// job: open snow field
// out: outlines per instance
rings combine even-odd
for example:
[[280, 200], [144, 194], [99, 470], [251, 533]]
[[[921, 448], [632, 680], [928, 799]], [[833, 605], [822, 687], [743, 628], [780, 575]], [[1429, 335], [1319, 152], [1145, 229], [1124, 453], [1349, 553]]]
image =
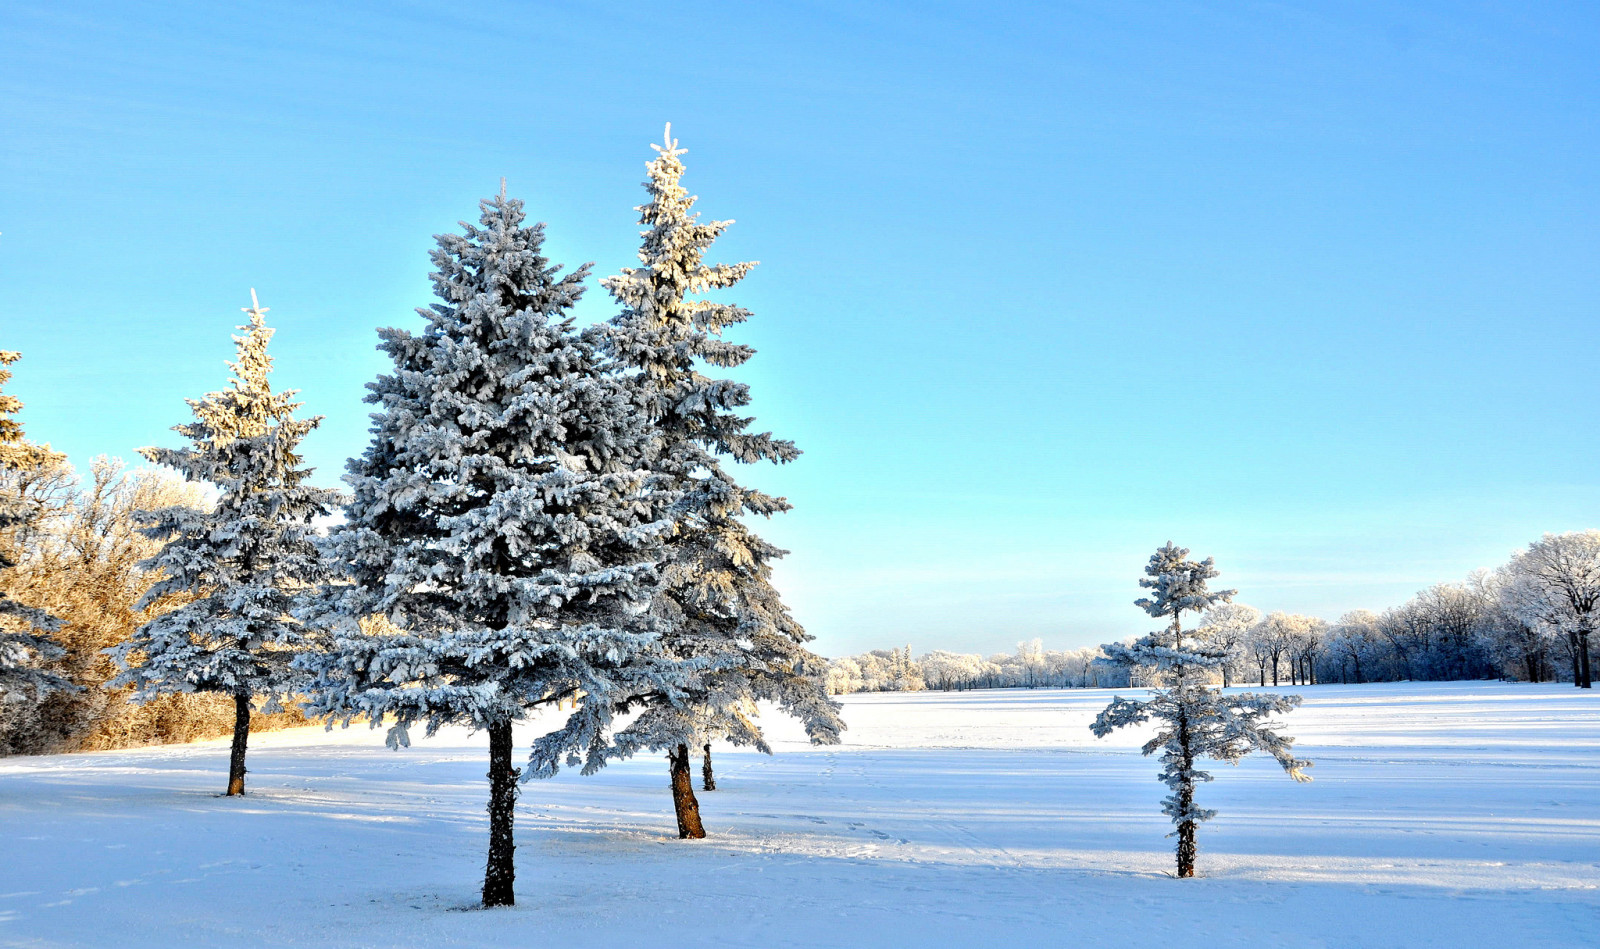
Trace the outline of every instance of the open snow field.
[[1158, 946], [1182, 929], [1190, 946], [1594, 946], [1600, 943], [1600, 697], [1563, 686], [1458, 683], [1305, 687], [1306, 706], [1288, 719], [1317, 781], [1296, 786], [1268, 759], [1217, 769], [1200, 802], [1222, 812], [1201, 830], [1200, 879], [1176, 881], [1154, 760], [1140, 758], [1136, 734], [1095, 741], [1086, 726], [1113, 693], [1103, 690], [888, 694], [846, 697], [847, 744], [814, 750], [775, 720], [776, 757], [717, 749], [720, 790], [700, 795], [710, 840], [676, 840], [663, 761], [651, 758], [526, 786], [518, 811], [518, 906], [474, 911], [486, 846], [486, 738], [455, 731], [393, 753], [365, 726], [252, 736], [250, 795], [234, 801], [214, 796], [226, 780], [223, 742], [0, 762], [0, 945], [37, 947], [686, 946]]

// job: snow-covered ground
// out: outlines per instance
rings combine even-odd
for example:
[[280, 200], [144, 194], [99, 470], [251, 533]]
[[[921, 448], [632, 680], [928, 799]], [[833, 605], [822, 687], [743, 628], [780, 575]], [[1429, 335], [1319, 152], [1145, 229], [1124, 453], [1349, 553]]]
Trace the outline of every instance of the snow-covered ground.
[[775, 720], [768, 726], [784, 738], [774, 757], [718, 749], [720, 790], [700, 796], [710, 840], [675, 839], [663, 760], [631, 760], [588, 778], [572, 774], [526, 786], [518, 811], [518, 906], [474, 911], [485, 851], [486, 739], [457, 731], [391, 753], [378, 732], [302, 730], [253, 737], [249, 796], [220, 799], [227, 748], [216, 743], [0, 762], [0, 946], [555, 946], [1118, 946], [1195, 946], [1593, 946], [1600, 943], [1600, 696], [1564, 687], [1474, 683], [1310, 687], [1288, 730], [1316, 763], [1314, 784], [1294, 785], [1269, 759], [1219, 769], [1200, 801], [1222, 812], [1201, 830], [1200, 878], [1176, 881], [1154, 761], [1140, 758], [1133, 733], [1096, 742], [1086, 725], [1112, 694], [1103, 690], [890, 694], [846, 697], [847, 744], [813, 750]]

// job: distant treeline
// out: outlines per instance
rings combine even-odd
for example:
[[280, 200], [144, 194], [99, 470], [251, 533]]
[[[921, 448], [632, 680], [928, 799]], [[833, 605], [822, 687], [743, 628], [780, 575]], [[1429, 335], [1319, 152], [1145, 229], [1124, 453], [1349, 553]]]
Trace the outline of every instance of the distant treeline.
[[832, 694], [857, 692], [1029, 688], [1113, 687], [1129, 685], [1128, 671], [1096, 662], [1104, 655], [1098, 647], [1064, 652], [1044, 650], [1040, 639], [1019, 643], [1016, 654], [999, 653], [991, 656], [935, 651], [913, 658], [910, 647], [875, 651], [830, 661], [827, 686]]
[[[1379, 612], [1356, 609], [1332, 623], [1309, 615], [1259, 611], [1240, 603], [1219, 604], [1205, 613], [1196, 637], [1224, 650], [1229, 658], [1214, 677], [1223, 684], [1267, 685], [1496, 678], [1535, 682], [1566, 680], [1588, 687], [1593, 646], [1588, 632], [1600, 615], [1600, 530], [1546, 535], [1497, 569], [1477, 571], [1460, 583], [1441, 583], [1424, 590], [1405, 603]], [[1099, 647], [1067, 651], [1044, 650], [1038, 639], [1019, 644], [1016, 653], [988, 656], [935, 651], [913, 658], [909, 646], [831, 660], [828, 683], [834, 693], [936, 689], [1125, 687], [1155, 683], [1154, 671], [1107, 666]]]

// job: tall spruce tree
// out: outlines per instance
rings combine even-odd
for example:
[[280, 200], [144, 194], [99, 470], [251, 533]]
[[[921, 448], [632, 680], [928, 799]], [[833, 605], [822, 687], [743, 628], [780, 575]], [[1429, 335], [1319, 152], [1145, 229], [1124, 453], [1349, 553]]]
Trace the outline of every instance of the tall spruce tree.
[[1312, 763], [1292, 756], [1292, 739], [1279, 734], [1267, 717], [1298, 707], [1301, 697], [1264, 694], [1225, 695], [1201, 682], [1201, 674], [1230, 660], [1228, 649], [1205, 642], [1186, 643], [1181, 617], [1185, 611], [1201, 612], [1215, 604], [1229, 601], [1236, 591], [1209, 591], [1208, 581], [1218, 576], [1212, 557], [1198, 563], [1188, 559], [1189, 550], [1168, 543], [1152, 556], [1139, 585], [1154, 592], [1135, 602], [1153, 618], [1170, 618], [1170, 625], [1128, 644], [1110, 644], [1103, 647], [1108, 663], [1156, 669], [1161, 684], [1146, 701], [1116, 697], [1090, 727], [1099, 738], [1118, 728], [1154, 720], [1158, 723], [1156, 735], [1141, 748], [1144, 756], [1162, 750], [1161, 780], [1171, 791], [1162, 806], [1177, 828], [1177, 875], [1181, 878], [1194, 876], [1197, 826], [1217, 812], [1195, 806], [1195, 784], [1212, 780], [1211, 774], [1196, 767], [1202, 757], [1235, 764], [1252, 751], [1269, 752], [1295, 781], [1311, 780], [1303, 771]]
[[377, 405], [370, 447], [349, 465], [346, 523], [330, 531], [329, 548], [347, 582], [329, 588], [321, 606], [337, 633], [329, 651], [305, 661], [317, 674], [311, 711], [391, 723], [389, 746], [408, 745], [411, 726], [423, 724], [428, 735], [451, 723], [488, 731], [490, 837], [482, 900], [487, 907], [514, 904], [514, 809], [520, 771], [513, 767], [513, 724], [541, 706], [576, 703], [564, 726], [536, 741], [530, 765], [539, 774], [586, 754], [597, 768], [613, 717], [645, 693], [669, 705], [677, 699], [682, 665], [659, 656], [646, 607], [654, 584], [660, 536], [671, 527], [660, 511], [671, 499], [636, 464], [649, 434], [617, 378], [605, 372], [590, 335], [576, 333], [567, 312], [579, 298], [587, 266], [565, 275], [543, 255], [544, 225], [524, 226], [523, 202], [504, 197], [482, 202], [480, 225], [437, 237], [432, 282], [440, 302], [420, 311], [427, 325], [420, 335], [393, 328], [378, 331], [395, 368], [369, 385], [368, 401]]
[[141, 448], [147, 460], [176, 469], [187, 481], [213, 486], [217, 502], [207, 510], [180, 504], [137, 513], [145, 535], [165, 545], [141, 566], [162, 576], [138, 601], [139, 610], [173, 593], [191, 597], [187, 603], [144, 624], [130, 638], [107, 651], [123, 670], [110, 684], [134, 687], [134, 701], [148, 701], [162, 694], [208, 692], [231, 696], [236, 709], [226, 795], [244, 794], [246, 752], [253, 701], [261, 698], [270, 712], [303, 684], [291, 662], [307, 643], [307, 630], [290, 614], [295, 598], [324, 577], [313, 519], [329, 514], [339, 503], [339, 492], [312, 486], [297, 449], [302, 439], [319, 425], [322, 417], [295, 419], [295, 390], [273, 392], [269, 380], [273, 360], [267, 349], [272, 336], [253, 288], [242, 335], [236, 336], [237, 356], [228, 388], [188, 402], [195, 420], [173, 428], [191, 442], [187, 448]]
[[[0, 591], [0, 701], [36, 700], [45, 693], [77, 687], [47, 667], [49, 663], [65, 656], [65, 650], [48, 635], [61, 629], [61, 621], [46, 611], [26, 605]], [[0, 545], [0, 571], [17, 567], [17, 553], [10, 542], [12, 533], [29, 520], [29, 501], [19, 486], [23, 473], [60, 462], [62, 456], [49, 448], [29, 442], [20, 423], [14, 417], [24, 403], [0, 390], [0, 532], [9, 541]], [[17, 352], [0, 350], [0, 389], [13, 377], [9, 367], [21, 357]]]
[[705, 376], [700, 367], [734, 368], [748, 361], [754, 350], [722, 339], [723, 329], [750, 316], [742, 307], [698, 297], [736, 285], [755, 263], [707, 264], [703, 258], [731, 221], [700, 222], [681, 180], [685, 167], [669, 124], [643, 184], [651, 200], [637, 208], [643, 226], [640, 265], [601, 281], [623, 310], [606, 328], [605, 345], [653, 426], [655, 439], [643, 463], [668, 482], [679, 498], [672, 512], [674, 527], [651, 611], [662, 623], [663, 645], [671, 657], [705, 663], [686, 705], [654, 703], [617, 737], [616, 752], [628, 755], [639, 749], [667, 750], [680, 837], [704, 837], [690, 778], [690, 750], [720, 739], [770, 752], [754, 716], [756, 700], [769, 700], [802, 722], [814, 743], [836, 743], [844, 726], [825, 686], [826, 663], [803, 646], [810, 638], [791, 615], [771, 582], [772, 563], [786, 552], [758, 538], [740, 519], [745, 514], [767, 516], [790, 509], [786, 501], [740, 485], [724, 467], [724, 460], [790, 462], [800, 454], [792, 442], [748, 430], [753, 420], [739, 411], [751, 401], [746, 384]]

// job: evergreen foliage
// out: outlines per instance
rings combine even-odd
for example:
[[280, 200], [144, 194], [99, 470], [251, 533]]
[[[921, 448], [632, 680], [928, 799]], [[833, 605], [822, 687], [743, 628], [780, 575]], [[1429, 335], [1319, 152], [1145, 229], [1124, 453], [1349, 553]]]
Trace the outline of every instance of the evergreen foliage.
[[587, 267], [565, 274], [542, 255], [543, 225], [524, 226], [523, 204], [501, 196], [481, 203], [480, 225], [437, 237], [432, 280], [439, 302], [420, 312], [427, 324], [420, 335], [393, 328], [378, 331], [395, 368], [369, 385], [368, 401], [377, 405], [369, 448], [349, 465], [346, 523], [330, 531], [329, 548], [344, 582], [327, 587], [318, 608], [335, 633], [329, 651], [304, 661], [317, 675], [311, 710], [341, 718], [368, 717], [375, 728], [388, 716], [390, 747], [409, 744], [411, 727], [461, 724], [490, 732], [491, 844], [484, 889], [486, 906], [514, 902], [511, 830], [518, 772], [511, 767], [511, 726], [536, 707], [575, 702], [565, 725], [534, 743], [531, 774], [552, 774], [563, 760], [601, 766], [613, 717], [646, 695], [669, 706], [678, 699], [684, 667], [655, 653], [657, 638], [646, 610], [654, 584], [660, 536], [671, 527], [661, 512], [672, 498], [635, 462], [646, 454], [642, 417], [616, 379], [605, 372], [591, 335], [576, 333], [567, 312], [579, 298]]
[[[74, 688], [69, 681], [47, 668], [49, 663], [64, 656], [65, 650], [48, 635], [59, 630], [62, 622], [45, 610], [29, 606], [0, 591], [0, 673], [0, 702], [32, 701], [49, 692]], [[60, 461], [62, 457], [45, 446], [29, 443], [20, 424], [14, 417], [24, 403], [0, 390], [0, 471], [9, 476], [0, 482], [0, 534], [10, 533], [28, 521], [30, 502], [16, 476]], [[0, 351], [0, 389], [13, 377], [9, 366], [20, 358], [19, 352]], [[8, 545], [0, 546], [0, 572], [17, 567], [17, 558]]]
[[[792, 442], [749, 431], [753, 419], [739, 411], [751, 402], [747, 385], [704, 375], [701, 367], [734, 368], [746, 362], [755, 351], [722, 338], [722, 330], [751, 316], [746, 309], [700, 296], [733, 287], [755, 263], [710, 264], [704, 256], [731, 221], [701, 222], [681, 181], [685, 168], [669, 125], [644, 184], [650, 200], [637, 209], [644, 228], [638, 266], [601, 281], [623, 310], [605, 329], [605, 349], [628, 379], [637, 402], [652, 423], [654, 440], [643, 463], [667, 482], [679, 499], [672, 511], [673, 529], [651, 612], [661, 623], [664, 648], [671, 657], [705, 663], [685, 705], [654, 703], [617, 737], [616, 753], [667, 749], [676, 757], [719, 738], [769, 751], [754, 715], [756, 701], [769, 700], [801, 722], [815, 743], [835, 743], [844, 726], [826, 688], [827, 663], [804, 647], [809, 638], [771, 584], [772, 563], [786, 552], [762, 540], [741, 521], [743, 515], [769, 516], [790, 509], [785, 500], [739, 485], [723, 461], [787, 463], [799, 455]], [[688, 767], [674, 758], [675, 770]]]
[[228, 794], [243, 793], [244, 757], [252, 700], [260, 696], [270, 712], [302, 685], [303, 677], [291, 664], [309, 639], [303, 624], [290, 614], [296, 597], [324, 576], [313, 520], [330, 513], [340, 500], [337, 492], [308, 485], [312, 469], [305, 467], [297, 449], [302, 439], [319, 425], [321, 417], [295, 419], [294, 391], [272, 392], [269, 379], [273, 360], [266, 350], [273, 334], [252, 291], [252, 306], [243, 309], [250, 319], [234, 338], [238, 351], [228, 388], [188, 402], [195, 420], [173, 428], [191, 442], [187, 448], [142, 448], [147, 460], [175, 469], [189, 482], [213, 487], [217, 500], [207, 508], [179, 503], [138, 513], [144, 535], [165, 545], [140, 567], [161, 574], [136, 605], [141, 610], [166, 597], [183, 596], [187, 602], [144, 623], [131, 637], [108, 651], [123, 671], [109, 684], [133, 686], [135, 701], [147, 701], [163, 694], [209, 692], [233, 697], [236, 711], [235, 738]]
[[1203, 684], [1195, 673], [1218, 666], [1229, 659], [1228, 650], [1208, 642], [1186, 643], [1181, 621], [1183, 611], [1200, 612], [1231, 599], [1236, 591], [1209, 591], [1208, 581], [1218, 576], [1212, 557], [1200, 562], [1188, 560], [1188, 550], [1169, 543], [1154, 553], [1139, 584], [1153, 593], [1135, 602], [1154, 618], [1170, 617], [1171, 625], [1130, 643], [1103, 646], [1109, 662], [1128, 667], [1141, 666], [1155, 670], [1162, 683], [1146, 701], [1115, 698], [1090, 727], [1099, 738], [1119, 728], [1155, 720], [1158, 733], [1141, 748], [1145, 756], [1161, 750], [1163, 767], [1159, 777], [1171, 791], [1162, 808], [1176, 826], [1178, 877], [1194, 876], [1197, 825], [1215, 815], [1215, 811], [1198, 807], [1194, 800], [1195, 785], [1213, 777], [1196, 766], [1201, 757], [1234, 764], [1253, 751], [1270, 753], [1296, 782], [1310, 779], [1303, 771], [1311, 762], [1293, 757], [1291, 739], [1281, 735], [1267, 717], [1299, 706], [1300, 697], [1265, 694], [1226, 695]]

